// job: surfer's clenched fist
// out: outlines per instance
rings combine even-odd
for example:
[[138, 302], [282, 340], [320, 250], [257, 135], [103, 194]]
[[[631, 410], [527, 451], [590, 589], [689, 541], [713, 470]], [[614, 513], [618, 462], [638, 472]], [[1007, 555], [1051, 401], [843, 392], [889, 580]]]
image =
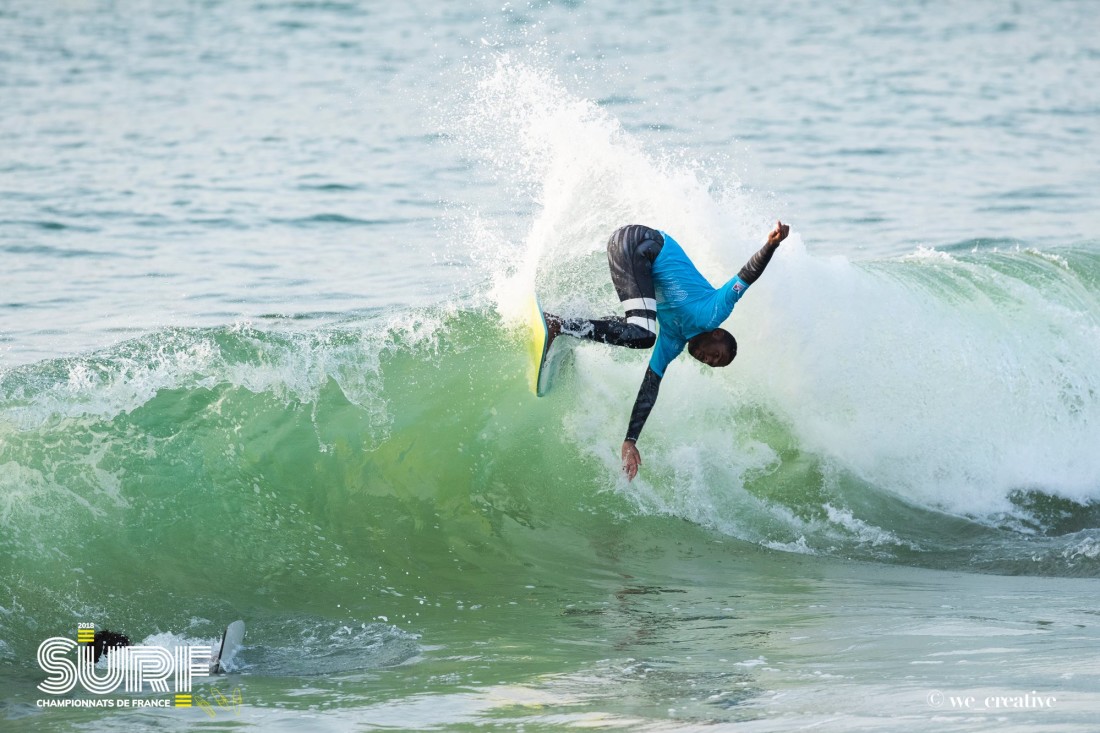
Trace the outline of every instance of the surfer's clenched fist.
[[769, 234], [767, 238], [767, 245], [775, 246], [785, 240], [789, 233], [789, 226], [777, 220], [776, 226]]
[[623, 472], [627, 475], [628, 480], [633, 480], [637, 474], [639, 467], [642, 462], [639, 451], [637, 449], [634, 441], [627, 440], [623, 443], [621, 451]]

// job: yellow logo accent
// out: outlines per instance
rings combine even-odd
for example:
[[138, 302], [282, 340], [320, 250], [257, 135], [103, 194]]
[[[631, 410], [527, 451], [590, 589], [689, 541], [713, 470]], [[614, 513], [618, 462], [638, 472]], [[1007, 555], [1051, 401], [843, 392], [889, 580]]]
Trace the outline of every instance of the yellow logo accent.
[[77, 643], [94, 643], [94, 629], [88, 629], [80, 628], [77, 633]]
[[189, 694], [176, 694], [175, 697], [175, 707], [192, 707], [192, 696]]

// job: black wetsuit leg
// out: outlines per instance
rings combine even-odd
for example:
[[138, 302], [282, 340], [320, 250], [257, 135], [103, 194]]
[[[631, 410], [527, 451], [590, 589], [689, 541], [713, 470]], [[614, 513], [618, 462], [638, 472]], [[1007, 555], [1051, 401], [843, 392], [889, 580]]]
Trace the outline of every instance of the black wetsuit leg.
[[607, 250], [611, 278], [625, 311], [625, 317], [610, 317], [603, 319], [561, 319], [562, 333], [615, 345], [639, 349], [651, 348], [656, 340], [656, 311], [655, 290], [652, 278], [652, 266], [664, 243], [663, 237], [659, 231], [640, 225], [630, 225], [616, 230], [609, 239]]

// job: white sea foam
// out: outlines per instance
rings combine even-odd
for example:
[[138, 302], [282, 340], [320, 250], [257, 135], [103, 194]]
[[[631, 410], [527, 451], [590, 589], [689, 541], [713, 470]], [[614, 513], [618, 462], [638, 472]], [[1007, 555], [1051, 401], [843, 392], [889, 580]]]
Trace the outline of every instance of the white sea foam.
[[[1096, 497], [1100, 457], [1093, 448], [1100, 439], [1100, 340], [1098, 299], [1057, 260], [1043, 271], [1019, 271], [1013, 254], [975, 253], [964, 260], [926, 248], [893, 262], [855, 264], [846, 258], [809, 255], [801, 240], [814, 223], [794, 221], [796, 230], [734, 312], [729, 325], [741, 343], [737, 362], [728, 370], [706, 371], [685, 357], [672, 365], [640, 447], [645, 461], [641, 480], [620, 488], [652, 511], [669, 512], [746, 534], [745, 507], [769, 516], [778, 533], [766, 541], [790, 546], [805, 522], [741, 490], [747, 481], [778, 461], [774, 450], [747, 418], [757, 407], [776, 417], [795, 436], [799, 447], [832, 468], [917, 505], [975, 517], [1013, 511], [1010, 493], [1029, 486], [1083, 501]], [[534, 209], [523, 241], [505, 244], [507, 237], [484, 237], [500, 246], [491, 258], [492, 299], [505, 319], [517, 313], [519, 300], [536, 283], [546, 307], [595, 317], [616, 312], [603, 258], [605, 237], [617, 226], [638, 221], [675, 233], [706, 277], [719, 283], [733, 274], [761, 242], [778, 207], [729, 184], [716, 193], [705, 169], [641, 147], [607, 112], [568, 92], [554, 76], [512, 58], [500, 57], [481, 82], [464, 135], [486, 160], [514, 178]], [[563, 428], [616, 475], [619, 439], [647, 357], [588, 345], [578, 350], [572, 404], [564, 406]], [[907, 543], [834, 506], [829, 520], [870, 546]], [[647, 477], [660, 477], [665, 493], [655, 492]]]

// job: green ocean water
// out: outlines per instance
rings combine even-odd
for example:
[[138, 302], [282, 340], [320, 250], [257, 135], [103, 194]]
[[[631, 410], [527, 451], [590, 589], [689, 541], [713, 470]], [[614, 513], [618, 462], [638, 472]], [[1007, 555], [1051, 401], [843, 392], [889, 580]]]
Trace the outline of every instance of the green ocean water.
[[[295, 726], [303, 713], [320, 729], [370, 726], [639, 724], [748, 721], [764, 729], [783, 729], [785, 719], [818, 705], [798, 680], [838, 678], [830, 704], [871, 719], [928, 713], [927, 695], [946, 686], [940, 664], [969, 650], [979, 662], [1027, 653], [1029, 674], [1007, 671], [983, 682], [949, 672], [954, 689], [1032, 688], [1091, 636], [1091, 587], [1098, 572], [1095, 504], [1051, 463], [1052, 483], [1005, 486], [1001, 497], [944, 491], [921, 500], [902, 492], [912, 474], [929, 469], [949, 481], [954, 455], [901, 456], [909, 471], [893, 474], [854, 462], [844, 442], [831, 454], [798, 428], [819, 410], [817, 391], [805, 386], [794, 415], [779, 392], [710, 385], [707, 404], [682, 424], [665, 402], [647, 433], [645, 473], [633, 485], [618, 476], [613, 447], [590, 442], [588, 425], [620, 407], [644, 358], [589, 344], [576, 348], [550, 396], [537, 400], [529, 391], [521, 334], [493, 311], [436, 308], [371, 316], [307, 334], [245, 327], [167, 330], [90, 355], [40, 363], [6, 372], [3, 389], [4, 654], [9, 682], [5, 715], [27, 729], [86, 724], [91, 711], [36, 711], [34, 652], [46, 629], [65, 635], [80, 621], [188, 642], [214, 640], [226, 619], [247, 618], [250, 634], [235, 674], [202, 687], [240, 686], [244, 712], [215, 709], [225, 720]], [[1076, 324], [1096, 293], [1094, 256], [1073, 250], [1059, 254], [971, 252], [844, 270], [852, 289], [883, 287], [928, 299], [985, 329], [1022, 329], [1018, 313], [1037, 287]], [[1041, 381], [1002, 373], [1001, 391], [1053, 390], [1030, 432], [1050, 437], [1050, 450], [1096, 417], [1089, 362], [1060, 362], [1035, 352], [1052, 363]], [[1059, 681], [1059, 728], [1094, 701], [1087, 673]], [[1013, 457], [1009, 445], [996, 462], [984, 466], [971, 451], [961, 473], [997, 475]], [[188, 715], [133, 713], [170, 728], [208, 720], [198, 708]], [[867, 685], [889, 685], [898, 709], [867, 706]], [[867, 412], [898, 408], [896, 394], [873, 395], [859, 387]], [[1021, 338], [1066, 337], [1058, 323], [1025, 328]], [[950, 362], [963, 366], [983, 349], [959, 342]], [[682, 365], [691, 381], [714, 380], [699, 367]], [[906, 353], [880, 353], [890, 374]], [[998, 380], [995, 361], [979, 368], [981, 379]], [[100, 725], [132, 725], [131, 718], [105, 715]], [[855, 387], [830, 384], [830, 401]], [[863, 419], [847, 414], [853, 432]]]

